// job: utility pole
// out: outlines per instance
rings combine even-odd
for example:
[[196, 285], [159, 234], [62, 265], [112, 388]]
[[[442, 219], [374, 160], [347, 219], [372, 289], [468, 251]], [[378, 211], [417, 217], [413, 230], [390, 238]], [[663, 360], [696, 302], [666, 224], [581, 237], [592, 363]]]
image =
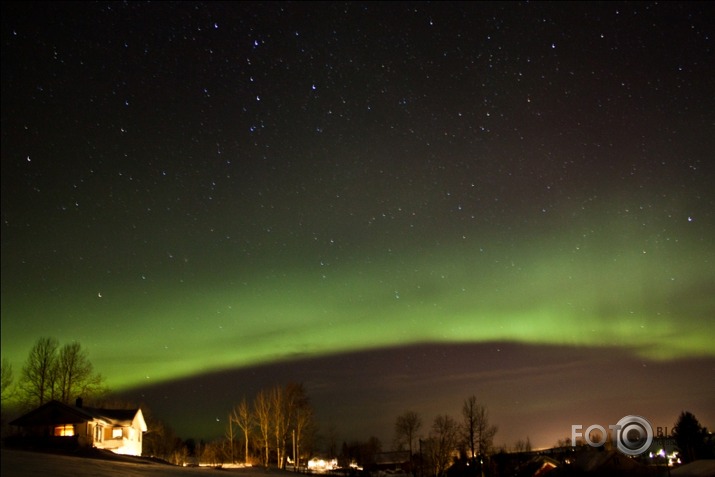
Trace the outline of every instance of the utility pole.
[[232, 417], [229, 413], [228, 419], [229, 423], [229, 440], [230, 448], [231, 464], [235, 463], [234, 454], [234, 433], [232, 425], [233, 421]]

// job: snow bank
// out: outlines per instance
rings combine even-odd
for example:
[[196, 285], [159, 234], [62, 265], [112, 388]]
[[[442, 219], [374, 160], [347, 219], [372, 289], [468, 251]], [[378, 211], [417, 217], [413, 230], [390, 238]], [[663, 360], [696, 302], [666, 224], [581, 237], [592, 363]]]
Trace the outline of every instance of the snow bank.
[[241, 477], [273, 477], [282, 475], [288, 477], [291, 473], [273, 470], [267, 470], [260, 468], [237, 468], [217, 470], [210, 468], [185, 468], [150, 462], [142, 463], [77, 457], [3, 449], [0, 455], [0, 474], [4, 477], [45, 477], [49, 476], [64, 477], [115, 477], [119, 475], [126, 477], [207, 477], [225, 475]]

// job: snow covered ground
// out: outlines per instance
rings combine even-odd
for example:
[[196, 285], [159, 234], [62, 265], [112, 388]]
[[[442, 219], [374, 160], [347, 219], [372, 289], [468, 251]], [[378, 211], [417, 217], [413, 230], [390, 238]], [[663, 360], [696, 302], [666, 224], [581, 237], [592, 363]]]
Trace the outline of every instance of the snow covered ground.
[[216, 470], [211, 468], [185, 468], [150, 462], [140, 463], [97, 459], [2, 449], [0, 456], [0, 474], [4, 477], [46, 477], [50, 476], [65, 477], [183, 477], [206, 477], [226, 475], [241, 477], [268, 477], [289, 476], [289, 472], [274, 470], [266, 470], [262, 468], [241, 468]]

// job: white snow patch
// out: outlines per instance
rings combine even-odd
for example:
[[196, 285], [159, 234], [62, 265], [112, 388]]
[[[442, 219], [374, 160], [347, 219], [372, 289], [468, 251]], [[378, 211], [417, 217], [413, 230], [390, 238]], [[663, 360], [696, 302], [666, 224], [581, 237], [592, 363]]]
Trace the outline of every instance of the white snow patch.
[[67, 456], [6, 449], [2, 449], [0, 456], [0, 474], [4, 477], [45, 477], [49, 476], [64, 477], [115, 477], [119, 475], [123, 477], [209, 477], [217, 475], [224, 475], [246, 477], [268, 477], [282, 476], [289, 477], [288, 472], [254, 467], [232, 468], [223, 468], [220, 472], [212, 468], [207, 467], [195, 468], [173, 466], [165, 464], [148, 462], [140, 463]]

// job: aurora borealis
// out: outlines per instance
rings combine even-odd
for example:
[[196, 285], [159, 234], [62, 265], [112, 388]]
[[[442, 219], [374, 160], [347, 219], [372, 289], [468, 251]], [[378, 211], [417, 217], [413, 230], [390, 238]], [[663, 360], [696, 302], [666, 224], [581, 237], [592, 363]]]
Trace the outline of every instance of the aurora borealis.
[[[19, 371], [30, 345], [41, 335], [80, 341], [113, 390], [123, 391], [304, 360], [341, 361], [346, 356], [393, 356], [390, 350], [426, 345], [458, 349], [516, 348], [523, 360], [493, 361], [493, 370], [503, 369], [510, 394], [533, 389], [541, 355], [590, 356], [572, 364], [602, 383], [599, 350], [668, 371], [682, 386], [669, 392], [665, 415], [676, 417], [691, 396], [695, 406], [715, 399], [702, 385], [715, 368], [715, 192], [715, 110], [714, 7], [707, 3], [497, 4], [263, 3], [3, 4], [2, 18], [2, 354]], [[691, 409], [705, 425], [713, 425], [712, 409]], [[536, 423], [546, 413], [543, 407], [523, 420]], [[481, 385], [476, 377], [454, 404]], [[603, 395], [583, 404], [601, 408]], [[684, 374], [676, 363], [698, 366]], [[648, 384], [643, 375], [632, 375], [635, 383]], [[521, 376], [521, 387], [506, 376]], [[221, 407], [205, 412], [223, 416]], [[203, 394], [228, 394], [204, 388]]]

